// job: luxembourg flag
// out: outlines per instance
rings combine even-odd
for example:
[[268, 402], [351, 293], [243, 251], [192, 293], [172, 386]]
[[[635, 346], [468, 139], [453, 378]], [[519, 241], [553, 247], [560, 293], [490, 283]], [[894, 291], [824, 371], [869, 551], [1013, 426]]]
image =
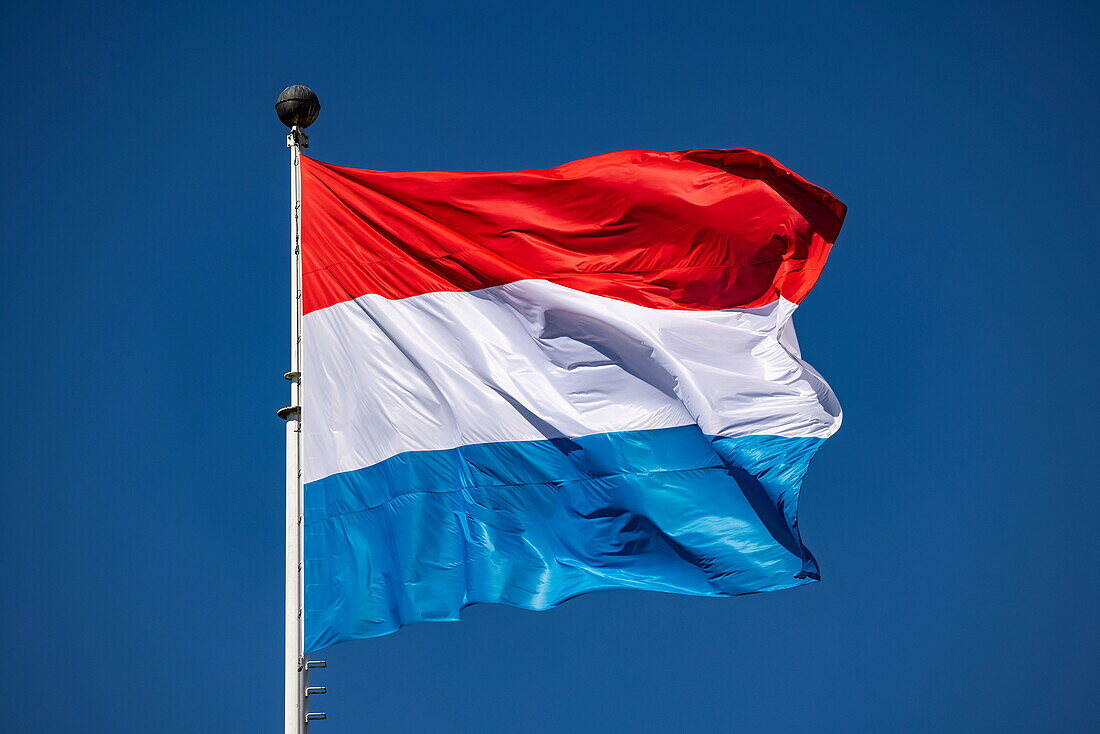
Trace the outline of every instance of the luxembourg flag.
[[630, 588], [724, 597], [794, 587], [818, 578], [818, 566], [798, 533], [797, 510], [801, 480], [817, 449], [840, 425], [841, 409], [824, 379], [802, 360], [790, 317], [820, 275], [845, 214], [844, 204], [767, 156], [750, 150], [695, 150], [671, 153], [632, 150], [601, 155], [545, 170], [471, 173], [365, 171], [302, 159], [304, 535], [306, 651], [314, 651], [340, 641], [384, 635], [414, 622], [456, 620], [464, 606], [491, 601], [541, 611], [587, 591]]

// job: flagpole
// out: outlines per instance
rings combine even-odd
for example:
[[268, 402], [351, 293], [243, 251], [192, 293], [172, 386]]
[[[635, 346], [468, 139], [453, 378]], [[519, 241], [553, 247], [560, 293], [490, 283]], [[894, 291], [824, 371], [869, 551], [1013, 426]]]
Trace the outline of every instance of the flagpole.
[[283, 90], [275, 104], [279, 119], [291, 129], [286, 139], [290, 154], [290, 179], [291, 343], [290, 370], [283, 375], [290, 383], [290, 405], [277, 412], [286, 422], [285, 556], [284, 703], [284, 734], [307, 734], [310, 722], [326, 718], [324, 713], [309, 711], [309, 696], [325, 693], [324, 687], [309, 687], [309, 669], [324, 667], [324, 661], [310, 661], [304, 650], [304, 626], [302, 444], [302, 285], [301, 234], [302, 222], [301, 149], [308, 147], [309, 140], [304, 131], [317, 117], [320, 107], [316, 94], [306, 86], [294, 85]]

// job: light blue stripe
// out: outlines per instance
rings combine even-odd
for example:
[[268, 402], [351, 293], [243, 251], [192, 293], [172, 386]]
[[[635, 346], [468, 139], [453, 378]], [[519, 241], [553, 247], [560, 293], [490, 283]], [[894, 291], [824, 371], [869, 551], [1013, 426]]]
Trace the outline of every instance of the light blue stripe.
[[705, 436], [695, 425], [667, 429], [600, 434], [581, 438], [481, 444], [440, 451], [402, 453], [368, 468], [331, 476], [305, 485], [306, 516], [306, 650], [314, 651], [345, 640], [379, 636], [415, 622], [456, 620], [463, 606], [495, 601], [527, 609], [546, 610], [576, 595], [601, 589], [632, 588], [711, 596], [724, 596], [787, 588], [818, 578], [816, 562], [801, 542], [797, 527], [797, 502], [801, 480], [822, 439], [761, 436], [718, 438]]

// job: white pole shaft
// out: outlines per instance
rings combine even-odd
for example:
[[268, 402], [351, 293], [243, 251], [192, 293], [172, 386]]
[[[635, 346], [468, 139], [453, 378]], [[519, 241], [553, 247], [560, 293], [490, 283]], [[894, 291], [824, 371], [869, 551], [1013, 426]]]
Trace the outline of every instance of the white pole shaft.
[[308, 671], [304, 654], [303, 613], [302, 473], [301, 392], [302, 311], [301, 288], [302, 275], [301, 260], [301, 213], [300, 132], [293, 129], [287, 143], [290, 149], [291, 205], [291, 362], [288, 378], [291, 383], [290, 406], [299, 406], [299, 410], [290, 413], [286, 422], [285, 609], [285, 705], [284, 734], [304, 734], [308, 731], [306, 688], [308, 684]]

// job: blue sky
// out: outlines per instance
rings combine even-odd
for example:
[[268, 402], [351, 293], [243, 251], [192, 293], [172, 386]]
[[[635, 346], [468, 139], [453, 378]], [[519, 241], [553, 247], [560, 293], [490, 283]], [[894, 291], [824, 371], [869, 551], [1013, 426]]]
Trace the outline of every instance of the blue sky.
[[4, 356], [3, 598], [0, 609], [6, 732], [274, 732], [281, 720], [283, 426], [272, 413], [286, 402], [286, 147], [272, 104], [285, 84], [308, 83], [324, 105], [309, 153], [323, 160], [364, 168], [472, 170], [544, 167], [609, 150], [749, 147], [769, 153], [846, 201], [850, 215], [823, 280], [797, 315], [804, 355], [829, 379], [846, 409], [845, 425], [814, 460], [803, 493], [801, 532], [821, 564], [824, 582], [791, 591], [722, 600], [620, 591], [590, 595], [543, 614], [487, 605], [466, 610], [463, 623], [427, 625], [329, 650], [325, 732], [1073, 732], [1097, 728], [1098, 626], [1094, 468], [1098, 169], [1097, 14], [1084, 3], [618, 3], [588, 2], [469, 4], [266, 3], [106, 4], [25, 3], [5, 9], [2, 191]]

